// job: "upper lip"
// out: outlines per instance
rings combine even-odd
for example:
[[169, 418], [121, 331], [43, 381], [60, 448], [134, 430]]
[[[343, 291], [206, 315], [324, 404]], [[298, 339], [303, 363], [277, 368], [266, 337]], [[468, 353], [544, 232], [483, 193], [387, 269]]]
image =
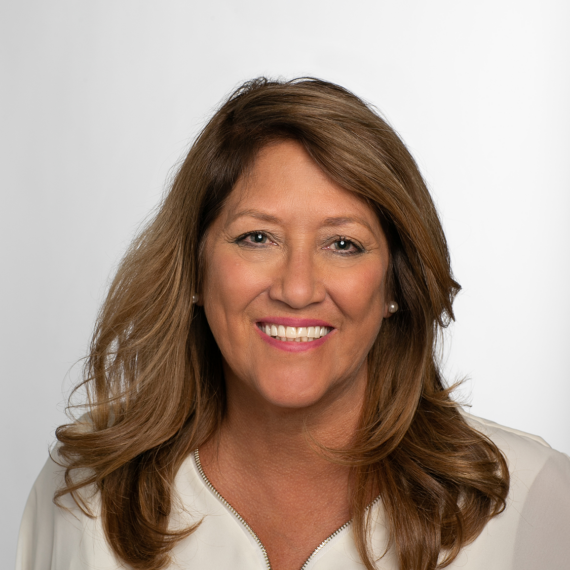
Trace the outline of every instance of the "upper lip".
[[294, 327], [302, 327], [319, 326], [323, 327], [334, 328], [331, 324], [325, 321], [317, 319], [298, 318], [288, 317], [267, 317], [257, 320], [258, 323], [272, 324]]

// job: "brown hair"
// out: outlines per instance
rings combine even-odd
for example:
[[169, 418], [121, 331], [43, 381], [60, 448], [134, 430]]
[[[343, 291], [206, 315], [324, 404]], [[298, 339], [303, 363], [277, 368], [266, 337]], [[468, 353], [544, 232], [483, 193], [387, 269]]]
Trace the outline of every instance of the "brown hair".
[[202, 131], [185, 159], [157, 215], [132, 245], [121, 265], [99, 315], [85, 374], [91, 427], [75, 423], [59, 427], [60, 454], [66, 465], [66, 486], [56, 493], [57, 498], [69, 492], [89, 515], [78, 490], [94, 483], [101, 495], [103, 523], [107, 538], [116, 555], [136, 569], [159, 569], [168, 565], [171, 546], [195, 529], [167, 530], [172, 505], [174, 476], [184, 459], [218, 430], [225, 414], [225, 392], [220, 353], [201, 308], [191, 303], [192, 295], [200, 291], [202, 275], [201, 248], [206, 232], [240, 176], [265, 144], [280, 139], [297, 140], [330, 178], [365, 200], [377, 213], [388, 239], [391, 258], [389, 286], [401, 309], [384, 323], [369, 356], [368, 390], [359, 428], [350, 449], [337, 451], [335, 458], [352, 466], [355, 480], [352, 510], [357, 547], [368, 570], [375, 567], [366, 539], [369, 525], [366, 508], [372, 488], [379, 490], [401, 570], [431, 570], [449, 565], [463, 546], [475, 538], [489, 519], [504, 509], [510, 479], [503, 455], [492, 442], [467, 425], [442, 382], [434, 352], [438, 332], [453, 317], [452, 302], [459, 288], [451, 273], [447, 245], [438, 216], [417, 165], [393, 129], [361, 100], [337, 85], [308, 77], [280, 83], [260, 78], [244, 84], [232, 94]]

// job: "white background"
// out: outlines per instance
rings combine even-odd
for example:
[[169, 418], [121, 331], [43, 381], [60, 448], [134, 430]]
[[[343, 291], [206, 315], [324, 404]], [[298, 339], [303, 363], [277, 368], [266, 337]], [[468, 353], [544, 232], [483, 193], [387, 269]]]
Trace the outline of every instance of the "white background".
[[116, 264], [145, 216], [157, 204], [173, 167], [223, 97], [244, 80], [263, 74], [289, 78], [307, 74], [338, 82], [377, 106], [397, 129], [417, 159], [437, 202], [449, 241], [456, 277], [465, 288], [456, 301], [457, 321], [446, 344], [448, 379], [468, 378], [459, 395], [472, 404], [472, 413], [542, 436], [555, 447], [570, 453], [569, 377], [570, 257], [570, 4], [564, 0], [435, 0], [271, 1], [71, 0], [3, 0], [0, 9], [1, 72], [0, 224], [1, 422], [4, 443], [1, 470], [0, 549], [3, 568], [13, 566], [17, 529], [28, 491], [46, 458], [55, 427], [64, 421], [64, 399], [81, 366], [71, 367], [85, 354], [96, 313]]

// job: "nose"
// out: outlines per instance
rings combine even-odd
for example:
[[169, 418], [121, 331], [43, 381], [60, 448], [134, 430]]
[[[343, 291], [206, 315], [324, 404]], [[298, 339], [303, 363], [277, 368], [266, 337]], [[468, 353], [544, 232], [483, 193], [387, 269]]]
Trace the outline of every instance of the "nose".
[[310, 248], [300, 244], [296, 247], [290, 248], [276, 272], [269, 293], [271, 299], [282, 302], [295, 309], [301, 309], [325, 299], [326, 291], [314, 252]]

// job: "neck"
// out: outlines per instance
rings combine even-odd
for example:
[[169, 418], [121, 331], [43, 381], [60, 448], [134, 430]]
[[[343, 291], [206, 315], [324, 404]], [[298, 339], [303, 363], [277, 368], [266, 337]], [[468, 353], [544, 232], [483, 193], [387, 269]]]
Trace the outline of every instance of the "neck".
[[340, 449], [349, 445], [357, 428], [364, 397], [365, 381], [361, 381], [358, 387], [332, 394], [317, 404], [308, 408], [299, 409], [281, 408], [263, 400], [247, 389], [234, 388], [229, 384], [227, 414], [218, 434], [200, 450], [211, 468], [224, 472], [230, 466], [256, 478], [275, 477], [294, 477], [295, 472], [301, 474], [305, 479], [314, 474], [317, 481], [325, 471], [330, 475], [348, 481], [348, 468], [331, 462], [319, 448]]

